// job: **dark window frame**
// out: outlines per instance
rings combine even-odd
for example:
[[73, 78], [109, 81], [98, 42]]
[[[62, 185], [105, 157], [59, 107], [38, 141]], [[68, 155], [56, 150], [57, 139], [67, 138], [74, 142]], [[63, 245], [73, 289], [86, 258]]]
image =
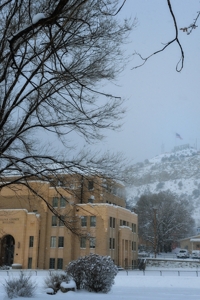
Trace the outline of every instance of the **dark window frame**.
[[57, 269], [63, 269], [63, 258], [57, 258]]
[[109, 249], [112, 249], [112, 238], [109, 238]]
[[49, 269], [55, 269], [55, 258], [49, 258]]
[[34, 244], [34, 236], [29, 236], [29, 248], [32, 248]]
[[110, 228], [114, 227], [113, 226], [113, 219], [114, 218], [110, 217]]
[[64, 246], [64, 236], [59, 236], [58, 239], [58, 248], [63, 248]]
[[113, 228], [115, 228], [116, 220], [113, 216]]

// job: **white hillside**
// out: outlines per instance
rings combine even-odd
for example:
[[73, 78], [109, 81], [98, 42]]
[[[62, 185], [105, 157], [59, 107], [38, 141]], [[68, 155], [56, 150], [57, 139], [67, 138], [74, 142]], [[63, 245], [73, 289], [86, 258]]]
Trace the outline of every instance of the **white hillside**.
[[142, 194], [149, 193], [157, 193], [168, 190], [176, 194], [181, 198], [188, 199], [194, 207], [194, 217], [196, 221], [196, 225], [200, 227], [200, 152], [193, 148], [189, 148], [187, 144], [184, 149], [171, 152], [159, 155], [149, 160], [146, 160], [142, 163], [138, 163], [135, 165], [133, 175], [134, 183], [131, 187], [127, 189], [128, 198], [128, 202], [135, 204]]

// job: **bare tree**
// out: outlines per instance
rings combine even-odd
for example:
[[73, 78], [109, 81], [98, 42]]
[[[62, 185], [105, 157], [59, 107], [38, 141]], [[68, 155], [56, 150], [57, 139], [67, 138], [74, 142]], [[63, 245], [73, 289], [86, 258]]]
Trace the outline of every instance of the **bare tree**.
[[172, 194], [167, 192], [162, 192], [158, 194], [153, 194], [145, 195], [141, 196], [137, 203], [136, 207], [136, 211], [138, 215], [139, 231], [139, 235], [149, 246], [153, 248], [155, 255], [159, 251], [169, 250], [172, 242], [174, 242], [181, 238], [183, 238], [192, 233], [192, 231], [194, 228], [194, 221], [191, 215], [191, 207], [186, 201], [178, 199]]
[[[73, 131], [80, 135], [89, 143], [102, 138], [102, 130], [106, 128], [115, 129], [124, 113], [122, 106], [122, 99], [102, 92], [99, 83], [114, 79], [124, 66], [120, 45], [126, 41], [127, 36], [133, 25], [126, 21], [120, 23], [117, 17], [125, 1], [115, 0], [60, 0], [56, 1], [48, 0], [43, 1], [21, 0], [2, 0], [0, 4], [0, 14], [1, 18], [0, 31], [0, 135], [0, 187], [11, 186], [15, 184], [24, 185], [33, 193], [42, 198], [54, 213], [58, 214], [45, 199], [29, 185], [29, 179], [33, 178], [48, 181], [59, 174], [66, 173], [70, 174], [92, 172], [106, 175], [112, 177], [114, 166], [122, 158], [115, 156], [107, 155], [100, 159], [98, 155], [82, 152], [73, 157], [73, 146], [67, 138], [69, 133]], [[44, 141], [46, 134], [50, 135], [53, 147]], [[12, 174], [13, 178], [8, 181], [7, 176]], [[121, 169], [125, 167], [121, 164]]]

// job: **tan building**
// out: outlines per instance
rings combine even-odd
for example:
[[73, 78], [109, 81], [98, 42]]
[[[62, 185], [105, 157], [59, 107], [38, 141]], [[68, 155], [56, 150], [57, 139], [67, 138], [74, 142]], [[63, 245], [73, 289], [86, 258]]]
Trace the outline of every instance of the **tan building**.
[[[24, 185], [19, 185], [3, 188], [0, 192], [0, 265], [22, 264], [22, 268], [43, 269], [64, 269], [69, 262], [78, 258], [78, 257], [94, 253], [102, 255], [110, 255], [115, 264], [124, 267], [136, 265], [137, 257], [138, 240], [137, 229], [137, 215], [125, 208], [124, 189], [121, 184], [99, 178], [94, 177], [87, 179], [82, 176], [64, 176], [56, 182], [56, 190], [50, 182], [29, 181], [29, 186], [37, 193], [33, 193]], [[70, 229], [80, 233], [79, 237], [72, 233]], [[53, 213], [55, 212], [60, 215], [60, 219]], [[66, 220], [68, 228], [63, 224]]]
[[197, 236], [194, 236], [186, 238], [179, 240], [179, 242], [180, 248], [185, 249], [187, 249], [190, 253], [194, 250], [200, 250], [200, 235], [195, 235]]

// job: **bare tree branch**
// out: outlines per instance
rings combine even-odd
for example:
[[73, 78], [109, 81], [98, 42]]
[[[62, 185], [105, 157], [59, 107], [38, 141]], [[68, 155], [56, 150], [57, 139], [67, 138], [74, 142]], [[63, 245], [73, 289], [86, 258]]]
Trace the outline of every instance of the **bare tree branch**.
[[182, 29], [182, 31], [187, 33], [187, 35], [191, 34], [192, 31], [198, 27], [196, 24], [200, 15], [200, 11], [196, 13], [198, 14], [197, 15], [195, 19], [194, 18], [194, 22], [187, 27], [180, 28], [181, 31]]
[[146, 57], [145, 58], [140, 54], [136, 52], [133, 54], [139, 56], [142, 61], [143, 61], [141, 64], [134, 67], [131, 69], [136, 69], [142, 66], [153, 56], [158, 54], [162, 52], [172, 44], [175, 43], [177, 43], [181, 53], [181, 57], [176, 66], [176, 71], [180, 73], [183, 68], [184, 64], [184, 52], [181, 44], [179, 40], [178, 33], [178, 29], [176, 19], [174, 14], [173, 11], [170, 0], [167, 0], [168, 7], [173, 20], [175, 31], [175, 37], [170, 41], [165, 44], [162, 48], [158, 50]]

